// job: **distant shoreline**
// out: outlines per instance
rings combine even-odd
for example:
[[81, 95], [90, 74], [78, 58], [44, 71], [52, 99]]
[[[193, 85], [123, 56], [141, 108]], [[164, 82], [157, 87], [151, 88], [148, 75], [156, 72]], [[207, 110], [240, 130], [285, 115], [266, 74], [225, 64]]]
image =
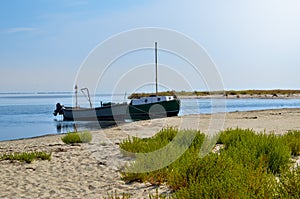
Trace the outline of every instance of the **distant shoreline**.
[[192, 95], [178, 95], [177, 97], [181, 99], [300, 99], [300, 94], [287, 95], [281, 94], [272, 95], [268, 94], [262, 95], [255, 94], [255, 95], [244, 94], [240, 95], [229, 95], [225, 96], [223, 95], [219, 95], [215, 94], [217, 95], [206, 95], [202, 96]]
[[[235, 90], [213, 91], [171, 91], [159, 92], [158, 95], [175, 95], [179, 97], [180, 98], [189, 98], [193, 99], [198, 98], [255, 98], [274, 99], [279, 98], [286, 99], [290, 98], [292, 99], [296, 99], [300, 98], [300, 90], [286, 90], [275, 89], [271, 90]], [[157, 94], [155, 93], [133, 93], [127, 98], [129, 99], [143, 97]]]

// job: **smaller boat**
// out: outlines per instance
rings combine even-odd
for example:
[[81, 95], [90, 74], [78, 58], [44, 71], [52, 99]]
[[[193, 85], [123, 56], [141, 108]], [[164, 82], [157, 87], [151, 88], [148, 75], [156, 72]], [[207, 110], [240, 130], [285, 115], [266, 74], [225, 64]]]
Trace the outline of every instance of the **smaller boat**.
[[[158, 96], [157, 71], [157, 43], [155, 43], [155, 59], [156, 81], [156, 95], [153, 95], [145, 97], [141, 97], [136, 99], [132, 99], [129, 103], [105, 103], [98, 107], [93, 108], [90, 98], [89, 91], [87, 88], [80, 89], [83, 93], [88, 99], [90, 104], [90, 108], [82, 108], [78, 106], [77, 101], [77, 86], [75, 86], [76, 106], [74, 107], [66, 107], [57, 102], [56, 109], [53, 114], [55, 115], [63, 115], [63, 119], [73, 121], [73, 120], [86, 121], [93, 121], [97, 120], [100, 122], [123, 122], [126, 120], [143, 120], [157, 118], [176, 116], [178, 115], [180, 108], [180, 101], [175, 95], [165, 96]], [[84, 91], [86, 91], [86, 95]]]
[[89, 108], [80, 107], [78, 104], [77, 95], [78, 91], [77, 90], [77, 85], [75, 85], [75, 103], [76, 103], [75, 107], [66, 107], [62, 105], [59, 103], [56, 104], [56, 110], [54, 110], [54, 116], [61, 115], [63, 115], [63, 120], [66, 121], [72, 121], [76, 120], [83, 121], [97, 121], [95, 120], [102, 121], [124, 121], [127, 109], [128, 104], [126, 103], [120, 103], [118, 104], [109, 102], [107, 103], [102, 103], [101, 101], [101, 106], [99, 107], [95, 107], [95, 109], [92, 105], [88, 88], [83, 88], [81, 89], [82, 93], [86, 96], [89, 102], [90, 106]]

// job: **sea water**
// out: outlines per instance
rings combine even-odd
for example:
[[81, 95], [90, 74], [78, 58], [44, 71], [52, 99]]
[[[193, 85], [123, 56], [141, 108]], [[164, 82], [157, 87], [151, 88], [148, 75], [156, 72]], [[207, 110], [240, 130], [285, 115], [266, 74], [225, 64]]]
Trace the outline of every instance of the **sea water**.
[[[0, 140], [8, 140], [25, 138], [45, 135], [49, 134], [62, 133], [74, 131], [75, 123], [62, 121], [64, 117], [53, 115], [56, 103], [60, 103], [66, 106], [72, 106], [74, 99], [73, 95], [70, 93], [11, 93], [3, 94], [0, 94]], [[98, 95], [95, 97], [99, 98], [98, 107], [102, 99], [104, 101], [109, 101], [112, 95]], [[78, 126], [78, 130], [90, 129], [84, 122]], [[82, 105], [88, 108], [89, 103], [87, 101]], [[84, 96], [81, 96], [79, 100], [83, 101]], [[100, 127], [97, 124], [95, 128]]]
[[[0, 140], [9, 140], [40, 136], [50, 134], [65, 133], [70, 131], [74, 131], [74, 127], [78, 130], [92, 129], [94, 130], [102, 128], [97, 124], [89, 122], [70, 122], [62, 121], [62, 116], [54, 116], [53, 113], [56, 103], [60, 103], [67, 106], [72, 106], [74, 99], [71, 93], [55, 93], [5, 93], [0, 94]], [[300, 99], [230, 99], [226, 100], [218, 99], [181, 99], [181, 109], [178, 115], [198, 114], [211, 113], [221, 111], [231, 112], [238, 111], [261, 110], [268, 109], [291, 108], [300, 108]], [[95, 106], [99, 106], [101, 101], [106, 102], [111, 101], [122, 102], [125, 100], [124, 95], [110, 95], [100, 94], [95, 96], [96, 102], [92, 101]], [[88, 107], [88, 102], [82, 105]]]

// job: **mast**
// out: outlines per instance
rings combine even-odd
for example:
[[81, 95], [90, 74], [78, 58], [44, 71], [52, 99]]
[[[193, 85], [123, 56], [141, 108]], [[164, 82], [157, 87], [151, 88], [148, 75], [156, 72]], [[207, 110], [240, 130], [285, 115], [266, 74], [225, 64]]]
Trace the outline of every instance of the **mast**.
[[77, 96], [78, 92], [78, 88], [76, 84], [75, 86], [75, 107], [78, 108], [78, 98]]
[[156, 96], [158, 96], [158, 72], [157, 69], [158, 71], [157, 65], [157, 61], [158, 63], [157, 58], [157, 42], [155, 42], [155, 77], [156, 91]]

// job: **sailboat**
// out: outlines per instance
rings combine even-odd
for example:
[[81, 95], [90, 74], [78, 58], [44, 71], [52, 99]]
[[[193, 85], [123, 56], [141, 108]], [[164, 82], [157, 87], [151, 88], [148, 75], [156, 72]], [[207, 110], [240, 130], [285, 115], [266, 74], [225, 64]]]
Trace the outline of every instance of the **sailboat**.
[[[91, 103], [88, 89], [84, 87], [84, 90], [87, 90], [88, 97], [90, 104], [90, 108], [83, 108], [78, 106], [76, 101], [76, 107], [66, 107], [57, 102], [56, 109], [53, 114], [55, 115], [63, 115], [63, 119], [66, 121], [74, 121], [72, 120], [81, 121], [90, 121], [97, 120], [100, 122], [112, 122], [130, 120], [134, 120], [132, 121], [151, 119], [157, 118], [177, 116], [180, 110], [180, 100], [174, 95], [158, 95], [157, 60], [157, 42], [155, 42], [155, 58], [156, 90], [156, 94], [146, 97], [142, 97], [130, 100], [130, 103], [107, 103], [103, 104], [99, 107], [92, 107], [92, 103]], [[77, 100], [77, 86], [75, 86], [75, 95]]]

